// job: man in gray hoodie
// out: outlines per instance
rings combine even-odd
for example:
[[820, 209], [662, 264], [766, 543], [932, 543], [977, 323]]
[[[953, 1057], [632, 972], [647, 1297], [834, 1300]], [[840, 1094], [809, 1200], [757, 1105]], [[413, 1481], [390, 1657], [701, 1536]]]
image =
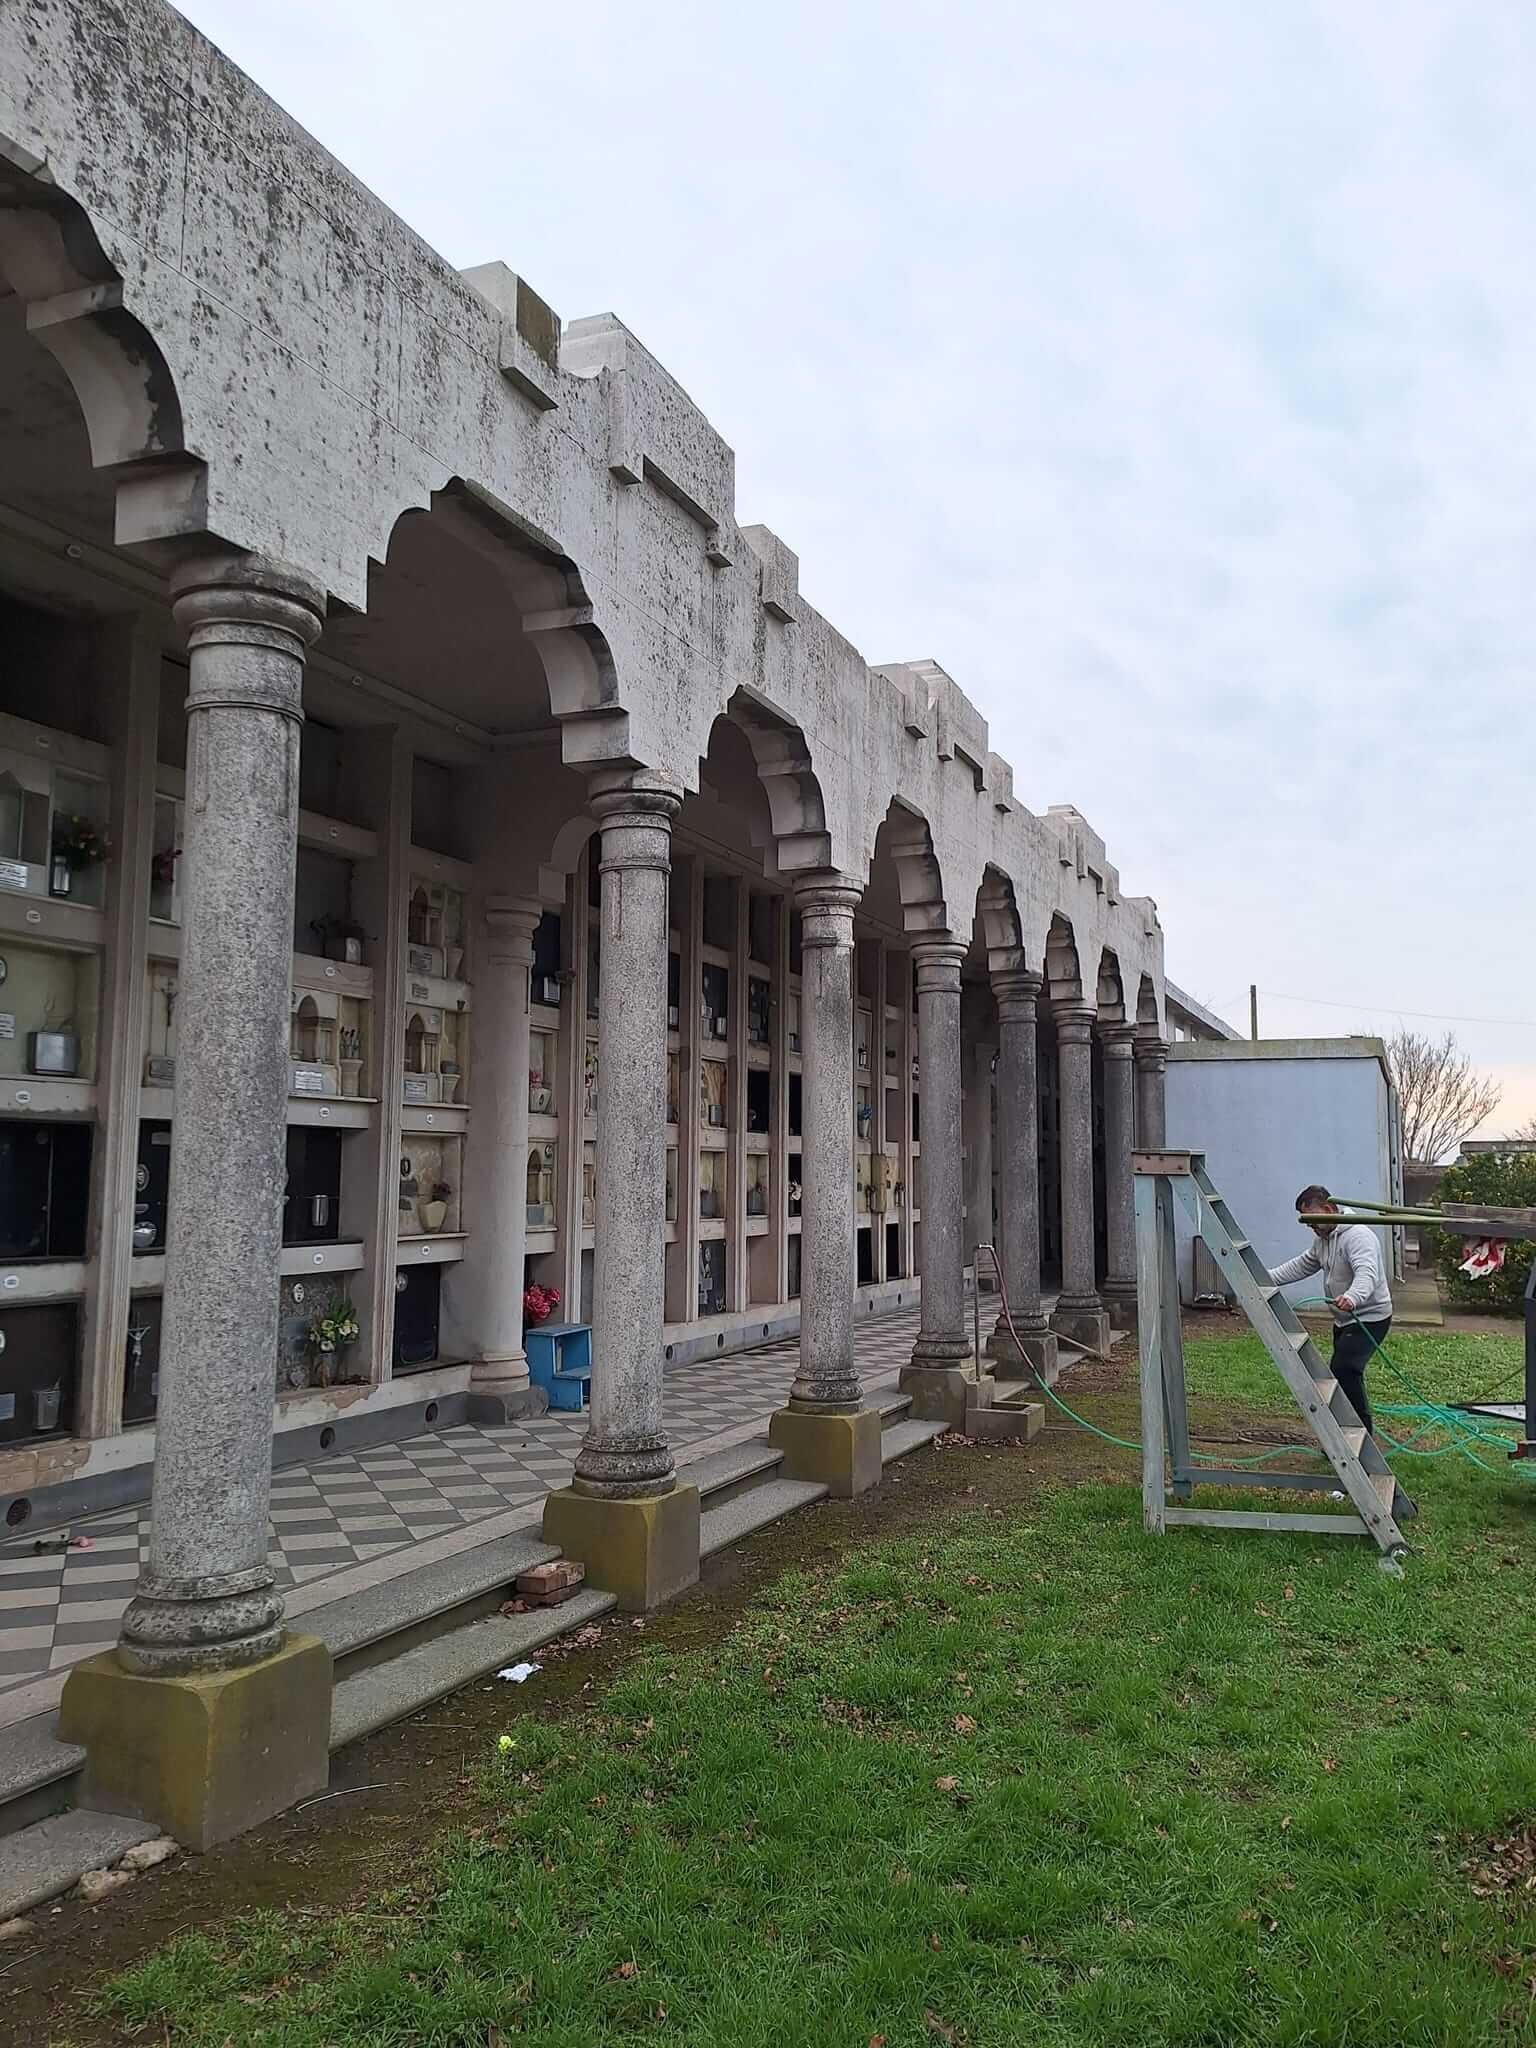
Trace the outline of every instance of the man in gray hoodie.
[[1362, 1424], [1373, 1433], [1373, 1420], [1365, 1388], [1365, 1367], [1391, 1327], [1392, 1304], [1381, 1246], [1374, 1230], [1362, 1224], [1340, 1224], [1326, 1219], [1337, 1214], [1337, 1205], [1326, 1188], [1314, 1183], [1296, 1197], [1296, 1208], [1314, 1234], [1315, 1246], [1269, 1272], [1270, 1284], [1282, 1286], [1320, 1272], [1334, 1323], [1331, 1369]]

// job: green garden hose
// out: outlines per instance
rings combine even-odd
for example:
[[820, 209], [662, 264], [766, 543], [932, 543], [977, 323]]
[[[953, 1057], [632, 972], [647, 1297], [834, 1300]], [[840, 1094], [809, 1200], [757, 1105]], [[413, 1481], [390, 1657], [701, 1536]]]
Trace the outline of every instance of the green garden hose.
[[[1498, 1474], [1503, 1469], [1478, 1456], [1471, 1446], [1480, 1441], [1495, 1443], [1508, 1452], [1508, 1438], [1479, 1427], [1457, 1410], [1428, 1399], [1393, 1361], [1365, 1324], [1355, 1320], [1390, 1373], [1416, 1397], [1412, 1403], [1380, 1406], [1382, 1415], [1424, 1418], [1404, 1441], [1387, 1436], [1382, 1453], [1433, 1460], [1455, 1450], [1481, 1469]], [[1078, 1427], [1117, 1448], [1140, 1451], [1141, 1440], [1123, 1439], [1087, 1420], [1062, 1400], [1035, 1370], [1036, 1385], [1050, 1403]], [[1238, 1459], [1191, 1449], [1190, 1455], [1198, 1461], [1233, 1468], [1257, 1467], [1279, 1457], [1312, 1450], [1309, 1444], [1286, 1444], [1254, 1457]], [[994, 1246], [977, 1246], [991, 1256], [1002, 1306], [1003, 1317], [1021, 1355], [1024, 1349], [1013, 1324], [1000, 1262]], [[1433, 1450], [1414, 1450], [1414, 1440], [1436, 1426], [1446, 1431], [1451, 1441]], [[1318, 1296], [1294, 1305], [1300, 1307], [1329, 1307], [1326, 1300]]]

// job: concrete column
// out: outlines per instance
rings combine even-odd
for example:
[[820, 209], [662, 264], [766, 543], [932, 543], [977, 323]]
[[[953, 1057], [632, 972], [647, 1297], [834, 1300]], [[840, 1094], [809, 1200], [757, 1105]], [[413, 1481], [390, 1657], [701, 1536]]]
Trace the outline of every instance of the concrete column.
[[1166, 1145], [1165, 1086], [1168, 1048], [1166, 1043], [1157, 1038], [1138, 1035], [1134, 1046], [1137, 1146], [1144, 1149], [1159, 1149]]
[[789, 1398], [792, 1408], [850, 1415], [863, 1406], [853, 1347], [856, 1258], [854, 1203], [855, 1141], [852, 1071], [854, 914], [861, 892], [842, 878], [818, 876], [797, 886], [794, 899], [802, 921], [801, 1030], [802, 1062], [802, 1235], [800, 1364]]
[[[964, 1255], [969, 1261], [977, 1245], [993, 1240], [993, 1129], [992, 1124], [993, 1062], [996, 1049], [990, 1003], [984, 990], [972, 986], [963, 991], [961, 1008], [963, 1094], [964, 1189]], [[994, 1273], [989, 1261], [983, 1258], [977, 1266], [978, 1284], [988, 1292], [995, 1286]]]
[[787, 1406], [771, 1419], [770, 1440], [785, 1451], [787, 1476], [820, 1480], [841, 1496], [859, 1492], [878, 1481], [881, 1469], [879, 1417], [865, 1402], [854, 1356], [855, 1232], [855, 1138], [852, 1052], [854, 1004], [854, 914], [862, 892], [841, 874], [816, 874], [797, 881], [794, 900], [801, 917], [802, 1185], [800, 1361]]
[[912, 948], [917, 978], [922, 1117], [920, 1168], [922, 1237], [920, 1333], [900, 1385], [914, 1396], [914, 1414], [963, 1426], [966, 1407], [977, 1400], [977, 1373], [972, 1338], [966, 1323], [962, 1189], [960, 1013], [960, 968], [966, 949], [947, 934], [917, 940]]
[[190, 650], [175, 1126], [150, 1548], [115, 1653], [76, 1668], [66, 1687], [60, 1727], [89, 1750], [84, 1802], [150, 1816], [198, 1847], [240, 1830], [326, 1780], [331, 1660], [321, 1643], [287, 1636], [268, 1556], [274, 1360], [277, 1332], [302, 684], [305, 650], [322, 628], [324, 593], [295, 572], [247, 555], [189, 560], [172, 578], [174, 610]]
[[1132, 1061], [1135, 1027], [1129, 1024], [1112, 1024], [1101, 1030], [1104, 1062], [1105, 1193], [1107, 1237], [1107, 1271], [1102, 1290], [1106, 1306], [1120, 1311], [1119, 1326], [1134, 1328], [1137, 1295], [1134, 1208], [1131, 1156], [1135, 1145], [1135, 1106]]
[[1050, 1384], [1058, 1372], [1058, 1341], [1043, 1308], [1040, 1277], [1039, 1141], [1036, 1004], [1041, 986], [1040, 975], [1012, 970], [992, 977], [999, 1012], [999, 1050], [996, 1082], [999, 1215], [999, 1248], [1013, 1328], [999, 1320], [988, 1349], [1004, 1376], [1015, 1376], [1026, 1366]]
[[594, 775], [590, 803], [601, 829], [602, 997], [600, 1007], [591, 1420], [576, 1461], [573, 1486], [548, 1497], [544, 1518], [545, 1537], [588, 1565], [590, 1580], [633, 1608], [655, 1606], [698, 1576], [699, 1493], [678, 1485], [663, 1417], [663, 1368], [668, 906], [671, 826], [680, 804], [678, 792], [627, 770], [607, 770]]
[[1092, 1138], [1093, 1133], [1091, 1043], [1096, 1011], [1090, 1003], [1069, 1003], [1055, 1006], [1058, 1053], [1060, 1191], [1063, 1277], [1052, 1326], [1071, 1342], [1099, 1352], [1108, 1348], [1110, 1326], [1095, 1286], [1094, 1205]]
[[466, 1410], [469, 1421], [497, 1425], [547, 1409], [547, 1393], [530, 1387], [523, 1342], [522, 1304], [526, 1232], [526, 1167], [529, 1145], [530, 974], [533, 961], [533, 935], [542, 911], [536, 902], [492, 896], [483, 909], [484, 942], [477, 952], [470, 1069], [473, 1112], [464, 1165], [464, 1212], [469, 1230], [465, 1258], [448, 1276], [449, 1315], [456, 1350], [473, 1361]]

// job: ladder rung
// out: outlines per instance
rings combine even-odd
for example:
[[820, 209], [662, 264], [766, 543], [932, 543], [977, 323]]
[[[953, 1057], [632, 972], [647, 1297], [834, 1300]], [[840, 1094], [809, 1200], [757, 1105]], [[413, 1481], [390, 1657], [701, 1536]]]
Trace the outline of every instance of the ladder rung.
[[1381, 1472], [1367, 1474], [1380, 1499], [1390, 1512], [1393, 1505], [1396, 1485], [1395, 1475], [1388, 1469]]
[[1299, 1353], [1304, 1350], [1310, 1341], [1309, 1335], [1304, 1329], [1293, 1332], [1287, 1332], [1286, 1334], [1293, 1348]]
[[1240, 1252], [1251, 1248], [1250, 1241], [1237, 1237], [1232, 1237], [1231, 1244], [1233, 1249]]
[[1261, 1297], [1266, 1301], [1273, 1301], [1282, 1291], [1280, 1287], [1273, 1285], [1262, 1285], [1259, 1290]]
[[1351, 1455], [1358, 1460], [1368, 1433], [1362, 1426], [1344, 1428], [1341, 1433]]
[[1337, 1382], [1332, 1378], [1324, 1378], [1314, 1380], [1313, 1389], [1321, 1406], [1331, 1408], [1331, 1402], [1337, 1390]]

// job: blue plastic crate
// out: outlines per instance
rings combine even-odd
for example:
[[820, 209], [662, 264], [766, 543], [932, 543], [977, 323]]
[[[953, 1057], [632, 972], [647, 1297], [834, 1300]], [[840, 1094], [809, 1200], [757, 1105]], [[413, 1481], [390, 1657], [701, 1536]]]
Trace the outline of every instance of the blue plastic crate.
[[547, 1390], [552, 1410], [577, 1410], [587, 1404], [591, 1375], [591, 1328], [586, 1325], [545, 1323], [526, 1330], [524, 1344], [531, 1383]]

